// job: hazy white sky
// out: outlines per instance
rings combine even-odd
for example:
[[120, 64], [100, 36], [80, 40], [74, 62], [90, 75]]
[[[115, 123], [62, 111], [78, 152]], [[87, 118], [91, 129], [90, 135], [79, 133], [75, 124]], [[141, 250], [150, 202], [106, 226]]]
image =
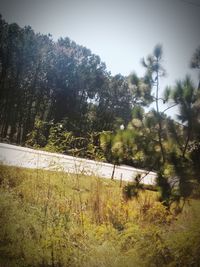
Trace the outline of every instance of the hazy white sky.
[[83, 45], [90, 49], [94, 53], [99, 55], [106, 64], [108, 69], [113, 75], [119, 73], [127, 75], [132, 71], [136, 71], [140, 76], [144, 71], [140, 64], [141, 58], [148, 55], [157, 43], [162, 43], [164, 51], [164, 57], [163, 64], [166, 69], [168, 75], [162, 82], [162, 86], [174, 84], [175, 80], [184, 78], [186, 73], [191, 74], [196, 84], [197, 84], [198, 73], [189, 69], [189, 62], [192, 55], [195, 50], [200, 44], [200, 0], [98, 0], [0, 0], [0, 12], [5, 20], [9, 22], [16, 22], [21, 26], [30, 25], [36, 32], [47, 33], [51, 33], [54, 39], [67, 36], [79, 44]]

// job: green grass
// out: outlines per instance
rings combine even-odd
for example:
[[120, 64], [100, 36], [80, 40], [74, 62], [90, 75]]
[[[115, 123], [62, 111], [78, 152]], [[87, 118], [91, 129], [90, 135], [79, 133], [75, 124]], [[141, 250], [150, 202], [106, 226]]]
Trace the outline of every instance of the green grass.
[[66, 266], [73, 267], [122, 267], [145, 266], [200, 266], [200, 200], [190, 200], [190, 204], [186, 205], [184, 211], [178, 217], [166, 210], [164, 206], [158, 201], [158, 192], [148, 191], [142, 191], [137, 198], [128, 201], [124, 200], [120, 182], [81, 175], [75, 175], [59, 172], [54, 172], [38, 170], [31, 170], [12, 167], [0, 166], [0, 267], [26, 267], [37, 266], [45, 267], [49, 266], [56, 267]]

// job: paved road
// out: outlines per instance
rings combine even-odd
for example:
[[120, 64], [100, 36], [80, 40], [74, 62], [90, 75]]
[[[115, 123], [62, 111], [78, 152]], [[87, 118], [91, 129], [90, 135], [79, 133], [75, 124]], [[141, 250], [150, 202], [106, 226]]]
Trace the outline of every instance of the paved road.
[[[113, 168], [113, 164], [104, 163], [91, 160], [64, 155], [56, 153], [51, 153], [47, 152], [23, 147], [0, 143], [0, 163], [6, 165], [22, 167], [37, 169], [41, 169], [62, 171], [72, 173], [83, 173], [87, 175], [95, 175], [99, 177], [107, 178], [111, 178]], [[141, 177], [143, 177], [143, 184], [155, 184], [156, 173], [152, 172], [147, 172], [143, 170], [131, 167], [125, 166], [116, 166], [115, 170], [114, 179], [121, 179], [128, 181], [133, 181], [137, 174], [141, 174]]]

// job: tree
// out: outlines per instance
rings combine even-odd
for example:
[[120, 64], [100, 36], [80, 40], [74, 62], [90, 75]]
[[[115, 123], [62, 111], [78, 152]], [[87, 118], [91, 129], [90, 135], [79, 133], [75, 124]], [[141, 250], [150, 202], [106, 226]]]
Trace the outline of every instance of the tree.
[[146, 77], [139, 78], [136, 73], [132, 72], [128, 77], [128, 83], [132, 97], [132, 104], [133, 106], [138, 105], [145, 106], [149, 106], [153, 101], [154, 100], [152, 94], [152, 87], [151, 80], [149, 75], [144, 76]]
[[61, 39], [57, 42], [53, 42], [50, 35], [45, 35], [37, 34], [28, 26], [21, 28], [16, 24], [8, 24], [0, 17], [0, 78], [0, 132], [2, 140], [7, 138], [7, 141], [24, 144], [28, 135], [34, 128], [36, 118], [48, 122], [52, 120], [57, 124], [63, 120], [68, 121], [68, 131], [72, 131], [76, 135], [83, 135], [89, 131], [94, 130], [96, 118], [95, 116], [91, 122], [91, 109], [96, 111], [92, 114], [96, 114], [97, 100], [100, 96], [103, 87], [109, 87], [108, 75], [104, 64], [97, 55], [92, 54], [90, 50], [75, 43], [68, 38]]
[[113, 76], [107, 76], [104, 85], [101, 90], [97, 96], [96, 107], [96, 119], [94, 123], [94, 127], [95, 131], [110, 131], [120, 128], [118, 127], [122, 124], [128, 125], [127, 124], [131, 118], [131, 110], [133, 102], [133, 97], [130, 89], [128, 85], [127, 79], [120, 74]]
[[[111, 176], [111, 180], [113, 180], [116, 166], [122, 162], [125, 155], [124, 153], [125, 151], [124, 149], [126, 145], [124, 141], [125, 141], [123, 133], [123, 130], [118, 130], [117, 133], [114, 133], [109, 131], [105, 131], [101, 133], [100, 138], [100, 145], [104, 153], [105, 157], [107, 161], [112, 163], [113, 165], [113, 170]], [[129, 147], [130, 146], [126, 147], [129, 148]]]
[[145, 59], [141, 60], [143, 65], [146, 69], [146, 76], [148, 80], [149, 80], [152, 87], [155, 87], [155, 92], [156, 94], [154, 98], [156, 105], [156, 115], [158, 119], [158, 123], [159, 127], [158, 132], [158, 140], [161, 151], [162, 161], [164, 165], [165, 161], [165, 153], [163, 143], [163, 137], [162, 120], [162, 116], [159, 110], [159, 101], [164, 99], [159, 98], [159, 87], [160, 77], [162, 77], [165, 75], [165, 71], [161, 65], [162, 61], [162, 53], [163, 55], [162, 46], [160, 45], [156, 45], [152, 54], [153, 55], [148, 56], [145, 62]]
[[185, 138], [185, 144], [183, 144], [182, 151], [182, 156], [185, 157], [190, 141], [194, 139], [197, 132], [197, 128], [199, 128], [199, 115], [200, 107], [196, 104], [199, 100], [199, 93], [197, 89], [195, 89], [195, 87], [189, 76], [188, 76], [182, 81], [178, 81], [174, 89], [172, 89], [171, 93], [171, 97], [173, 100], [178, 106], [179, 110], [179, 114], [177, 117], [179, 121], [183, 124], [183, 131]]
[[[190, 64], [191, 68], [195, 69], [199, 69], [200, 71], [200, 46], [199, 46], [194, 53], [191, 60]], [[200, 77], [199, 75], [199, 81], [198, 88], [200, 91]], [[200, 76], [200, 73], [199, 74]]]

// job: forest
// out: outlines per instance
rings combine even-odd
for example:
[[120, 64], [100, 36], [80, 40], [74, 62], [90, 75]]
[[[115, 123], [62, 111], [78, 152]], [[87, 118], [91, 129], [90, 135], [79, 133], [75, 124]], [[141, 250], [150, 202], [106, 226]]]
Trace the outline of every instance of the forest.
[[[80, 236], [84, 239], [89, 233], [83, 224], [105, 227], [111, 224], [113, 228], [111, 232], [106, 228], [99, 229], [104, 232], [94, 240], [90, 237], [93, 242], [106, 242], [105, 234], [117, 240], [119, 232], [125, 239], [118, 250], [131, 253], [131, 246], [136, 243], [138, 247], [133, 253], [139, 253], [142, 244], [140, 239], [145, 238], [149, 241], [147, 255], [150, 255], [150, 244], [155, 237], [156, 242], [161, 242], [162, 236], [152, 225], [169, 224], [173, 221], [172, 217], [183, 212], [187, 201], [200, 198], [200, 80], [198, 85], [188, 76], [161, 91], [161, 81], [167, 72], [163, 64], [164, 48], [158, 43], [141, 61], [145, 71], [144, 77], [139, 77], [136, 72], [126, 76], [119, 74], [112, 76], [98, 55], [93, 54], [88, 48], [78, 45], [67, 37], [54, 41], [51, 35], [36, 34], [30, 26], [21, 27], [15, 23], [9, 24], [0, 15], [0, 141], [2, 142], [106, 162], [116, 165], [124, 164], [157, 173], [156, 188], [150, 188], [152, 196], [144, 203], [145, 209], [149, 208], [154, 216], [137, 206], [144, 193], [144, 187], [141, 176], [136, 177], [135, 183], [125, 184], [116, 198], [121, 199], [122, 206], [115, 209], [107, 215], [105, 210], [109, 208], [98, 191], [105, 187], [97, 182], [96, 189], [84, 188], [92, 193], [97, 192], [96, 196], [92, 195], [95, 207], [88, 207], [80, 195], [65, 203], [66, 192], [62, 193], [61, 184], [53, 185], [45, 180], [43, 189], [37, 183], [32, 185], [35, 191], [31, 194], [25, 181], [25, 176], [30, 177], [38, 174], [25, 173], [21, 170], [23, 178], [16, 175], [17, 171], [1, 170], [0, 184], [4, 197], [0, 211], [8, 210], [1, 224], [5, 223], [7, 216], [19, 217], [22, 223], [24, 214], [31, 208], [25, 205], [33, 205], [39, 210], [44, 208], [45, 221], [38, 226], [39, 231], [53, 231], [50, 235], [48, 256], [42, 255], [42, 245], [34, 256], [22, 251], [12, 256], [5, 247], [0, 246], [4, 256], [9, 258], [8, 266], [80, 266], [84, 252], [84, 240], [78, 238], [73, 241], [73, 237], [65, 237], [60, 241], [60, 227], [68, 227], [71, 200], [77, 227], [81, 225]], [[123, 260], [112, 266], [198, 266], [200, 260], [195, 249], [193, 256], [194, 264], [186, 256], [187, 252], [182, 252], [172, 255], [171, 251], [159, 251], [167, 248], [167, 242], [165, 247], [156, 247], [157, 259], [154, 253], [142, 263], [122, 265]], [[12, 228], [3, 230], [1, 238], [5, 244], [19, 241], [12, 239], [13, 220], [8, 220]], [[190, 67], [200, 71], [200, 45], [191, 56]], [[134, 220], [134, 235], [137, 235], [136, 227], [141, 227], [146, 219], [149, 228], [147, 232], [142, 232], [143, 236], [132, 236], [129, 227]], [[54, 214], [53, 200], [50, 200], [51, 191], [55, 199], [63, 194], [63, 206], [58, 208], [61, 215]], [[61, 253], [65, 246], [69, 246], [69, 256], [54, 251], [53, 244], [60, 246]], [[36, 198], [37, 190], [46, 190], [48, 199]], [[34, 226], [29, 232], [35, 243], [42, 237], [37, 236]], [[119, 184], [111, 178], [108, 187], [115, 191]], [[131, 216], [131, 205], [129, 201], [135, 201], [137, 215]], [[178, 116], [168, 116], [167, 112], [175, 107], [178, 111]], [[83, 266], [110, 266], [109, 261], [102, 265], [89, 262]], [[74, 191], [81, 191], [79, 183], [78, 188], [76, 182], [83, 178], [77, 176]], [[157, 193], [156, 207], [149, 201]], [[15, 260], [18, 256], [27, 259], [17, 264]], [[196, 249], [200, 246], [199, 240], [194, 237]], [[41, 215], [35, 211], [30, 212], [34, 218]], [[187, 265], [181, 263], [181, 256], [187, 261]], [[149, 237], [150, 229], [155, 229], [153, 235]], [[20, 203], [24, 203], [23, 210], [20, 210]], [[50, 174], [41, 174], [42, 179]], [[166, 105], [165, 109], [161, 111], [161, 105]], [[22, 231], [28, 229], [23, 224]], [[69, 243], [61, 242], [66, 238]], [[8, 206], [12, 201], [14, 206]], [[48, 217], [51, 221], [48, 227]], [[12, 177], [17, 177], [15, 182]]]

